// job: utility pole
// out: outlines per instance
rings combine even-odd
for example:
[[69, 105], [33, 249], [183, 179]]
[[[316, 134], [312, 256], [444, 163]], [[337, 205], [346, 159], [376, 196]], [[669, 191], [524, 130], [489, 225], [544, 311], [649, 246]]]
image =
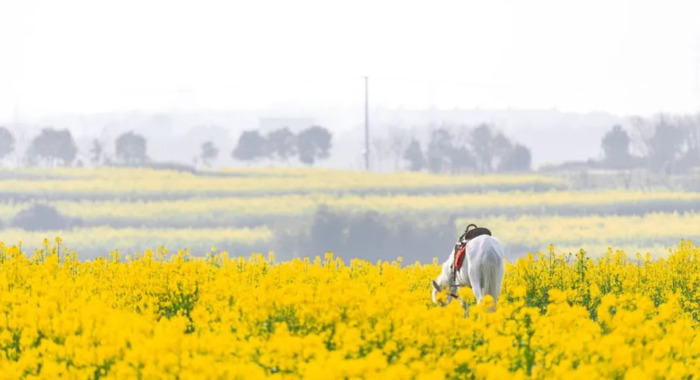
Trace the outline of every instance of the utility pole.
[[365, 159], [365, 165], [366, 171], [370, 171], [370, 167], [369, 136], [369, 121], [368, 98], [368, 77], [366, 76], [364, 77], [365, 83], [365, 149], [364, 153]]

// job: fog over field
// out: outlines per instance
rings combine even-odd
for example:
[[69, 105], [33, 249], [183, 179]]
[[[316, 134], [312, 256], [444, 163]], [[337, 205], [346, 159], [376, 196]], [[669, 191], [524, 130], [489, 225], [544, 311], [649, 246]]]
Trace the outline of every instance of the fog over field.
[[230, 155], [243, 130], [268, 131], [286, 126], [296, 132], [315, 123], [334, 133], [335, 148], [322, 166], [349, 169], [363, 168], [365, 87], [363, 77], [369, 77], [370, 154], [378, 171], [394, 170], [386, 151], [392, 136], [403, 132], [428, 142], [431, 131], [442, 126], [461, 129], [487, 123], [531, 150], [532, 168], [569, 161], [601, 158], [600, 139], [616, 123], [634, 133], [633, 116], [648, 118], [656, 114], [691, 115], [700, 111], [700, 9], [695, 1], [585, 1], [565, 3], [550, 0], [527, 3], [446, 2], [439, 6], [389, 1], [379, 3], [364, 1], [333, 5], [317, 1], [287, 2], [229, 2], [127, 1], [105, 5], [83, 0], [6, 2], [0, 5], [0, 37], [3, 58], [0, 62], [0, 123], [17, 134], [17, 145], [26, 144], [42, 128], [70, 129], [81, 149], [86, 151], [92, 139], [110, 140], [131, 129], [148, 138], [151, 159], [190, 164], [199, 144], [211, 139], [218, 142], [222, 153], [215, 163], [219, 167], [239, 164]]

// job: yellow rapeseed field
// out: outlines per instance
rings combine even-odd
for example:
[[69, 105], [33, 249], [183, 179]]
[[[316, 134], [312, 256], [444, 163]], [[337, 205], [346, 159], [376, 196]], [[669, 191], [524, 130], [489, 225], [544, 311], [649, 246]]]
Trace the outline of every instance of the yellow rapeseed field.
[[20, 194], [24, 196], [41, 194], [55, 196], [62, 194], [75, 199], [89, 195], [116, 196], [124, 198], [152, 195], [166, 196], [223, 195], [258, 194], [263, 195], [300, 192], [332, 192], [414, 190], [465, 188], [473, 190], [516, 189], [542, 188], [547, 189], [568, 187], [562, 180], [536, 174], [508, 175], [466, 175], [454, 176], [423, 173], [372, 173], [353, 171], [310, 169], [268, 169], [215, 171], [196, 174], [185, 172], [131, 168], [102, 168], [94, 169], [72, 168], [47, 169], [23, 169], [1, 173], [8, 177], [0, 182], [0, 193]]
[[[312, 214], [320, 205], [325, 205], [334, 210], [344, 212], [357, 212], [374, 211], [386, 214], [418, 214], [457, 213], [471, 217], [488, 212], [493, 214], [514, 213], [518, 214], [569, 211], [577, 215], [582, 213], [612, 211], [622, 207], [658, 207], [667, 204], [677, 204], [676, 209], [684, 209], [683, 205], [697, 205], [700, 201], [700, 193], [693, 192], [656, 191], [652, 192], [614, 190], [594, 191], [501, 192], [409, 195], [404, 194], [368, 195], [348, 195], [313, 193], [307, 194], [284, 194], [243, 197], [202, 197], [183, 199], [145, 200], [57, 200], [49, 203], [62, 213], [89, 221], [105, 219], [116, 220], [201, 220], [221, 221], [227, 219], [290, 217]], [[0, 214], [8, 221], [32, 202], [0, 202]]]
[[[556, 245], [560, 251], [577, 252], [581, 247], [585, 247], [590, 255], [597, 256], [606, 252], [610, 244], [634, 252], [650, 252], [654, 258], [668, 255], [668, 246], [682, 238], [687, 240], [700, 241], [700, 214], [687, 212], [685, 213], [648, 213], [644, 215], [596, 215], [580, 216], [538, 215], [520, 215], [511, 217], [499, 216], [481, 218], [478, 223], [498, 232], [499, 239], [512, 245], [516, 244], [533, 249], [545, 249], [550, 244]], [[461, 218], [456, 221], [459, 227], [468, 225], [473, 219]], [[510, 250], [511, 254], [525, 253]]]
[[503, 291], [495, 313], [484, 312], [489, 304], [475, 305], [468, 288], [460, 292], [471, 303], [466, 310], [455, 301], [443, 308], [431, 305], [429, 281], [437, 275], [440, 263], [407, 265], [401, 261], [372, 263], [356, 260], [347, 263], [330, 255], [282, 262], [256, 254], [248, 258], [231, 258], [213, 248], [208, 256], [195, 259], [186, 252], [148, 251], [132, 257], [113, 252], [111, 257], [80, 262], [74, 253], [64, 252], [60, 238], [31, 253], [23, 253], [20, 247], [0, 244], [0, 378], [114, 378], [249, 379], [264, 378], [350, 379], [371, 378], [396, 379], [615, 378], [622, 379], [687, 378], [700, 375], [700, 248], [682, 241], [668, 258], [656, 260], [613, 251], [598, 259], [588, 259], [583, 251], [576, 255], [538, 254], [507, 265]]

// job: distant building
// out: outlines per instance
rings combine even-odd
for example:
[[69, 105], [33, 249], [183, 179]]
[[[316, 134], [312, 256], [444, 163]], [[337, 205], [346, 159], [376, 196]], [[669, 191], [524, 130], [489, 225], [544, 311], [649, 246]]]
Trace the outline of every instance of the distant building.
[[315, 124], [315, 120], [311, 118], [259, 118], [259, 128], [261, 132], [265, 133], [282, 128], [287, 127], [293, 132], [298, 132], [311, 126]]

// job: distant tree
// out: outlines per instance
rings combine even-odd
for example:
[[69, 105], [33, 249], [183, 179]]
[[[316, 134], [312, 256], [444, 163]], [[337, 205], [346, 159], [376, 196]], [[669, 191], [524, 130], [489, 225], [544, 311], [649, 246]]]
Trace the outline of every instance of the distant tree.
[[239, 138], [237, 145], [231, 154], [235, 159], [243, 161], [251, 161], [268, 156], [268, 152], [266, 150], [267, 141], [258, 131], [244, 131]]
[[405, 155], [407, 150], [414, 139], [411, 131], [397, 126], [393, 126], [387, 128], [388, 136], [388, 148], [393, 160], [394, 170], [398, 170], [404, 160], [406, 160]]
[[612, 129], [605, 134], [601, 141], [601, 145], [603, 150], [604, 155], [603, 162], [606, 167], [613, 168], [628, 168], [632, 163], [632, 157], [629, 150], [631, 140], [627, 132], [619, 125], [615, 125]]
[[50, 165], [58, 164], [63, 165], [71, 165], [77, 154], [77, 148], [70, 131], [66, 129], [60, 130], [55, 130], [50, 128], [42, 129], [40, 134], [32, 140], [30, 145], [26, 153], [29, 163], [36, 163], [40, 161], [44, 161]]
[[14, 137], [8, 129], [4, 127], [0, 127], [0, 159], [3, 159], [14, 151], [14, 145], [15, 141]]
[[529, 171], [531, 167], [531, 154], [530, 149], [520, 144], [516, 144], [510, 149], [508, 153], [500, 163], [499, 161], [499, 171], [515, 172], [516, 171]]
[[286, 127], [271, 131], [267, 136], [267, 146], [271, 155], [278, 159], [286, 162], [297, 154], [297, 136]]
[[457, 173], [472, 172], [477, 170], [483, 172], [490, 172], [496, 170], [505, 170], [510, 171], [529, 170], [531, 162], [530, 151], [526, 147], [519, 145], [514, 145], [509, 139], [489, 125], [482, 124], [473, 129], [462, 125], [455, 128], [442, 127], [432, 130], [426, 154], [426, 165], [430, 172], [441, 173], [446, 172]]
[[453, 149], [453, 137], [447, 129], [440, 128], [432, 131], [426, 154], [427, 158], [427, 166], [430, 171], [434, 173], [439, 173], [451, 169], [451, 157]]
[[682, 128], [684, 137], [684, 151], [678, 159], [678, 168], [681, 170], [687, 170], [693, 168], [700, 167], [700, 114], [678, 117], [678, 125]]
[[651, 154], [650, 156], [652, 169], [661, 169], [670, 170], [674, 163], [683, 153], [683, 146], [685, 139], [684, 131], [677, 125], [665, 117], [661, 116], [658, 121], [655, 127], [655, 131], [649, 142]]
[[492, 164], [496, 166], [507, 157], [511, 152], [513, 148], [513, 142], [500, 132], [494, 133], [494, 153], [496, 160], [496, 162]]
[[147, 141], [143, 136], [136, 134], [130, 131], [131, 132], [124, 133], [117, 138], [115, 142], [115, 153], [118, 160], [128, 165], [138, 165], [146, 163], [148, 161], [147, 152]]
[[476, 169], [476, 164], [477, 160], [472, 152], [469, 148], [469, 146], [454, 146], [449, 153], [450, 171], [453, 173], [462, 173], [468, 171], [472, 171]]
[[511, 142], [503, 135], [495, 130], [490, 126], [486, 124], [482, 124], [476, 128], [471, 132], [471, 146], [477, 161], [477, 167], [483, 172], [490, 172], [498, 165], [498, 161], [504, 159], [512, 148]]
[[632, 117], [630, 120], [636, 134], [632, 136], [635, 150], [639, 156], [647, 161], [649, 169], [659, 172], [663, 171], [668, 174], [676, 170], [687, 170], [700, 164], [700, 115], [675, 117], [661, 114], [653, 118]]
[[380, 137], [376, 138], [372, 138], [370, 141], [370, 167], [373, 169], [371, 170], [380, 171], [384, 170], [387, 162], [391, 163], [392, 154], [389, 139]]
[[425, 166], [425, 159], [420, 143], [416, 140], [412, 140], [405, 152], [403, 158], [409, 162], [409, 170], [414, 171], [418, 171], [422, 170]]
[[102, 144], [98, 139], [94, 139], [92, 143], [92, 145], [90, 149], [90, 161], [93, 165], [97, 166], [98, 165], [102, 162], [102, 158], [104, 150]]
[[649, 119], [638, 116], [632, 116], [629, 120], [631, 128], [629, 136], [630, 136], [630, 149], [632, 153], [642, 158], [650, 158], [651, 152], [650, 141], [654, 131], [654, 127]]
[[332, 135], [328, 130], [320, 126], [312, 126], [300, 132], [297, 138], [297, 147], [299, 159], [301, 162], [307, 165], [312, 165], [318, 160], [328, 158], [330, 154]]
[[200, 159], [203, 164], [208, 167], [211, 165], [211, 161], [216, 159], [220, 150], [214, 145], [212, 141], [207, 141], [201, 145]]

